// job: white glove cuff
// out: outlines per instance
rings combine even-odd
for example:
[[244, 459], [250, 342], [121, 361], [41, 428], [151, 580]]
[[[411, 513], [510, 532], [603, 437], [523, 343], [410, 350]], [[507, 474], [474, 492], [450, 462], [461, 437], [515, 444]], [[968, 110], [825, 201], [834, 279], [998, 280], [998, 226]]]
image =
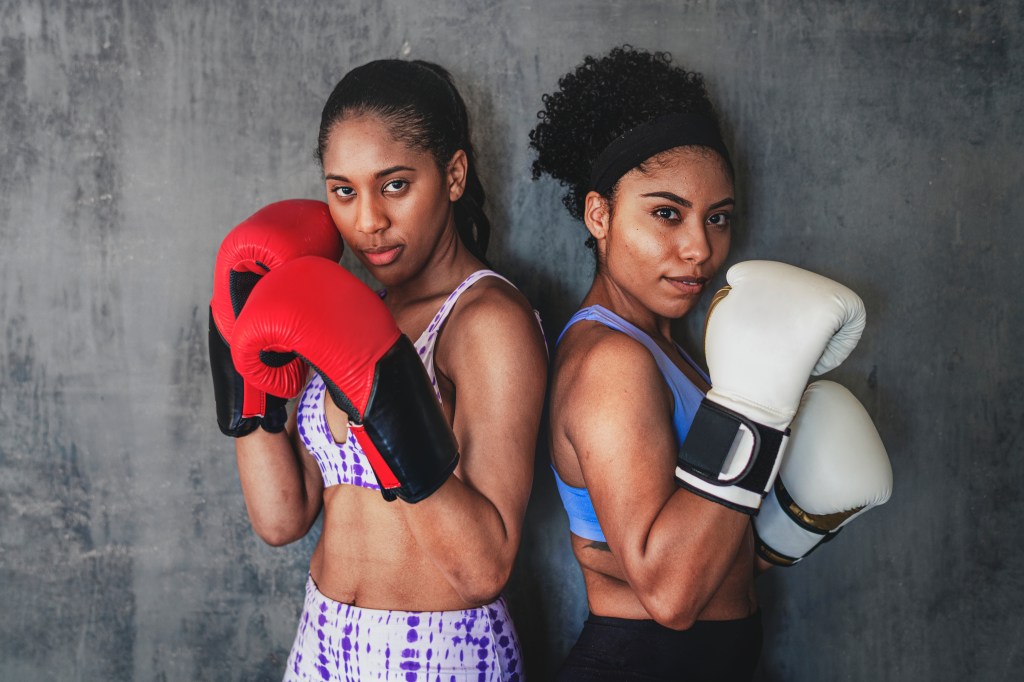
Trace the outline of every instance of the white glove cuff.
[[716, 485], [703, 478], [697, 476], [681, 467], [676, 467], [675, 477], [678, 484], [693, 493], [734, 510], [750, 515], [756, 514], [762, 503], [762, 493], [743, 489], [737, 486], [721, 485]]

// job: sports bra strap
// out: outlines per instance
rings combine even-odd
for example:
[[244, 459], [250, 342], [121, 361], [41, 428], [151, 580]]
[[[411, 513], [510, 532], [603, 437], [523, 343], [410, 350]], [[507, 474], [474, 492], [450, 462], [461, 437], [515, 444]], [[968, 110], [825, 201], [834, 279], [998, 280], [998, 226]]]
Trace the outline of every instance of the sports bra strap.
[[427, 327], [416, 341], [414, 345], [427, 371], [438, 399], [441, 399], [437, 384], [434, 357], [436, 342], [442, 326], [461, 295], [476, 282], [485, 277], [496, 277], [515, 287], [508, 279], [490, 269], [482, 269], [472, 273], [452, 291]]

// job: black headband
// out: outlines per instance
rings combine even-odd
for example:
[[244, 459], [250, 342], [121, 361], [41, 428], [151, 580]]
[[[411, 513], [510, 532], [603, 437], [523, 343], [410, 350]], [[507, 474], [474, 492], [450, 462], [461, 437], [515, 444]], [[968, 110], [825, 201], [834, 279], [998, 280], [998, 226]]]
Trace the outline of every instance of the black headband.
[[600, 194], [606, 195], [622, 176], [648, 159], [664, 151], [683, 146], [700, 146], [707, 147], [719, 153], [731, 170], [730, 157], [715, 122], [706, 116], [694, 113], [676, 113], [663, 116], [633, 128], [616, 138], [602, 151], [593, 164], [589, 187]]

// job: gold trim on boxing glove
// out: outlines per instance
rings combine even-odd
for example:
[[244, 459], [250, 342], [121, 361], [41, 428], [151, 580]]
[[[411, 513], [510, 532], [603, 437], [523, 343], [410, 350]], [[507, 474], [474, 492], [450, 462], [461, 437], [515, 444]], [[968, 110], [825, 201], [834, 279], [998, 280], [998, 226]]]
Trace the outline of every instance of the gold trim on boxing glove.
[[783, 484], [780, 476], [775, 482], [777, 499], [785, 501], [784, 506], [788, 514], [795, 520], [807, 529], [825, 534], [832, 532], [852, 516], [862, 510], [865, 506], [860, 506], [849, 510], [827, 514], [816, 515], [806, 512], [795, 503]]
[[775, 552], [764, 543], [759, 540], [756, 549], [758, 555], [763, 559], [768, 562], [778, 566], [787, 567], [794, 565], [800, 559], [795, 559]]
[[702, 343], [706, 354], [706, 339], [708, 324], [708, 322], [714, 309], [731, 291], [731, 285], [726, 285], [716, 292], [710, 304], [705, 318], [705, 322]]

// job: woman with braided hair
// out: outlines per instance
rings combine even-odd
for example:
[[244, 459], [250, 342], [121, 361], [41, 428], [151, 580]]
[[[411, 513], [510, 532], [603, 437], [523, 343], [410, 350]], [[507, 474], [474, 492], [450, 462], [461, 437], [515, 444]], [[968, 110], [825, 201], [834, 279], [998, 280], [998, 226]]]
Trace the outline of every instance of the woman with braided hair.
[[[518, 550], [546, 384], [546, 350], [538, 320], [522, 293], [484, 264], [490, 224], [483, 210], [484, 190], [477, 176], [466, 107], [449, 74], [435, 63], [381, 59], [352, 69], [335, 87], [323, 110], [316, 152], [322, 167], [329, 215], [348, 249], [384, 288], [377, 297], [329, 258], [296, 259], [269, 272], [252, 290], [234, 330], [232, 357], [238, 365], [242, 340], [264, 332], [288, 338], [254, 360], [275, 369], [299, 356], [313, 368], [290, 419], [268, 389], [267, 409], [259, 423], [220, 424], [226, 434], [234, 435], [242, 487], [253, 528], [268, 544], [281, 545], [303, 538], [323, 511], [323, 528], [310, 562], [305, 604], [285, 673], [285, 680], [483, 680], [509, 682], [523, 679], [522, 654], [502, 593]], [[285, 230], [282, 242], [301, 238], [300, 232]], [[247, 382], [257, 375], [237, 365]], [[367, 349], [370, 338], [385, 340]]]

